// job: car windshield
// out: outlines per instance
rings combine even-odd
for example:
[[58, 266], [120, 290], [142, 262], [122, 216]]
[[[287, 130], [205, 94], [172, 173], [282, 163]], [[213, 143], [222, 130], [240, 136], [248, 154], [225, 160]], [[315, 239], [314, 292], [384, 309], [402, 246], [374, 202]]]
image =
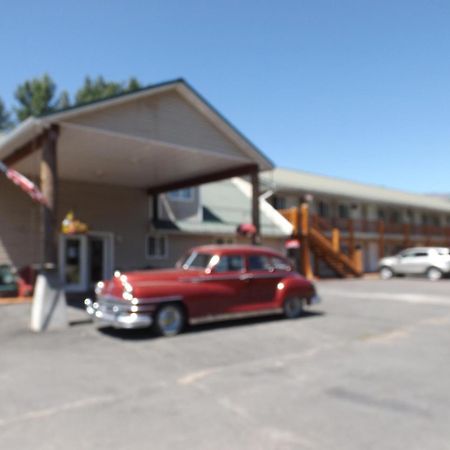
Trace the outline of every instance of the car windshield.
[[181, 262], [181, 266], [184, 270], [195, 269], [206, 269], [208, 266], [213, 255], [206, 253], [191, 252], [193, 253], [188, 254], [185, 259]]

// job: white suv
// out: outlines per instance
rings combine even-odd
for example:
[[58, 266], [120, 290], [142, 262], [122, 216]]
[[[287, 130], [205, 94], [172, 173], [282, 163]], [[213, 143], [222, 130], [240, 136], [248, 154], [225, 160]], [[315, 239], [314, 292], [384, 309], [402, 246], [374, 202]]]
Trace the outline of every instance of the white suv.
[[445, 275], [450, 274], [450, 252], [449, 248], [439, 247], [417, 247], [407, 249], [394, 256], [381, 259], [379, 263], [379, 272], [382, 279], [387, 279], [397, 275], [417, 275], [421, 274], [425, 275], [431, 280], [436, 280], [441, 278]]

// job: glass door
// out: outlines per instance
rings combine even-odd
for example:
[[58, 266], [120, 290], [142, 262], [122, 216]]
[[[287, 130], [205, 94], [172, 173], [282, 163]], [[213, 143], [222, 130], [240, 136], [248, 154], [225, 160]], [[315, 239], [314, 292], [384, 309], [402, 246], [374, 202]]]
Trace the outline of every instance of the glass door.
[[60, 262], [59, 266], [61, 279], [67, 292], [87, 291], [87, 236], [83, 235], [61, 235], [60, 237], [59, 256]]

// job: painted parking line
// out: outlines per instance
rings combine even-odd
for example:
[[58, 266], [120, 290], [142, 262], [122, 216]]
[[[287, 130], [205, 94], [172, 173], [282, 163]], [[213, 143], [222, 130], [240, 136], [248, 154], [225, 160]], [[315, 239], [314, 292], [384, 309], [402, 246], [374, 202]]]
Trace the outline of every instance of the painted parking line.
[[323, 289], [319, 291], [323, 297], [328, 296], [353, 299], [383, 301], [393, 301], [417, 304], [423, 304], [445, 306], [450, 306], [450, 296], [444, 296], [429, 294], [394, 293], [390, 292], [382, 292], [350, 291], [344, 291]]

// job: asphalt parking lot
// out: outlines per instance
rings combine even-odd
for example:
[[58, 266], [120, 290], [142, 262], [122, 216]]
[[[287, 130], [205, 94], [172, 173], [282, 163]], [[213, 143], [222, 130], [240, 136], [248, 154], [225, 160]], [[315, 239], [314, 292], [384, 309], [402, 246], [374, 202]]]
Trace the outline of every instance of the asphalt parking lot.
[[409, 449], [450, 449], [450, 279], [433, 283], [426, 280], [402, 279], [385, 281], [375, 280], [322, 281], [317, 284], [323, 303], [299, 320], [288, 321], [276, 317], [197, 327], [175, 338], [155, 338], [147, 332], [99, 331], [75, 311], [71, 311], [72, 325], [68, 330], [37, 335], [28, 331], [29, 305], [0, 306], [0, 449], [227, 449]]

